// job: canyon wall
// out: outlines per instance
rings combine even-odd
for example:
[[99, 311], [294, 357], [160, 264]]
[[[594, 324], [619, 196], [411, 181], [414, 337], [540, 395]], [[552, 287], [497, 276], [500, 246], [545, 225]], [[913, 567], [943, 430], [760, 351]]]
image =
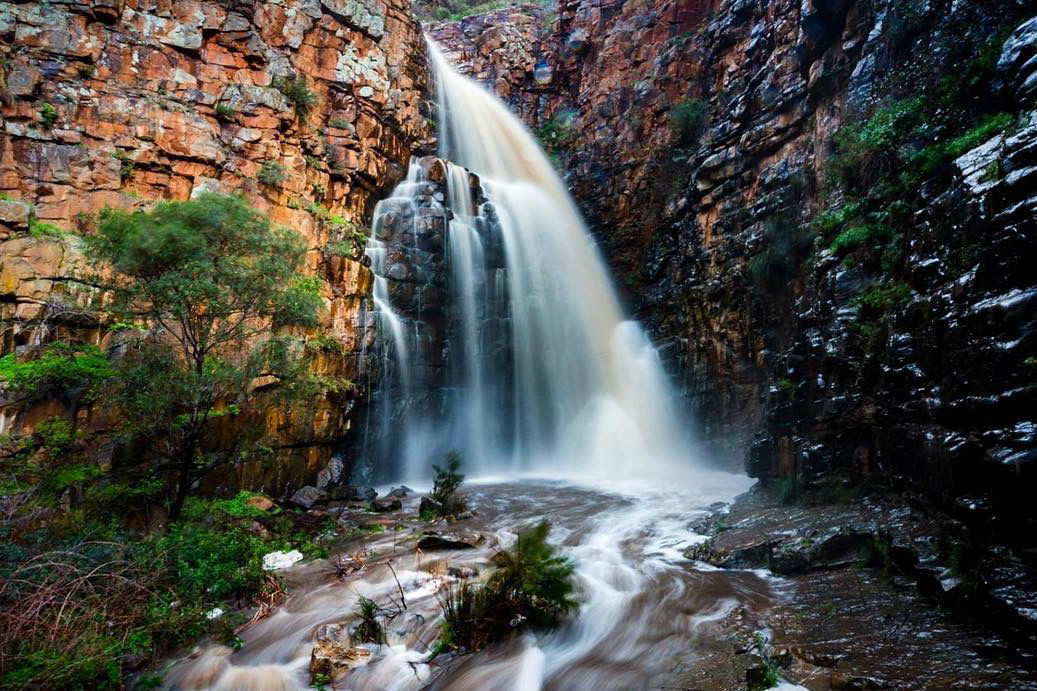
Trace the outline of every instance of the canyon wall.
[[[80, 308], [94, 298], [74, 281], [80, 235], [103, 207], [143, 208], [160, 199], [185, 200], [205, 190], [241, 193], [277, 223], [296, 229], [308, 242], [307, 271], [320, 278], [324, 302], [315, 367], [319, 375], [354, 382], [361, 378], [359, 353], [373, 340], [374, 323], [368, 309], [372, 275], [359, 253], [328, 251], [368, 225], [373, 206], [404, 174], [411, 153], [427, 144], [425, 42], [405, 0], [313, 0], [253, 1], [74, 0], [0, 4], [0, 97], [0, 354], [31, 351], [45, 341], [70, 339], [110, 345], [109, 320]], [[307, 411], [264, 406], [228, 426], [261, 425], [275, 442], [275, 463], [246, 470], [242, 483], [271, 490], [303, 480], [325, 465], [348, 432], [359, 387], [325, 396]], [[77, 406], [75, 401], [34, 401], [11, 396], [0, 399], [0, 433], [19, 435], [52, 415], [77, 415], [80, 427], [104, 439], [105, 405]], [[286, 85], [291, 77], [317, 96], [316, 105], [308, 109]]]
[[623, 1], [564, 0], [551, 11], [527, 5], [430, 26], [430, 32], [465, 70], [503, 95], [554, 154], [637, 316], [648, 325], [668, 364], [688, 391], [715, 454], [760, 476], [844, 492], [869, 484], [918, 488], [964, 518], [1014, 531], [1027, 524], [1027, 502], [1035, 487], [1035, 281], [1026, 257], [1034, 256], [1037, 129], [1033, 108], [1034, 2], [796, 0]]

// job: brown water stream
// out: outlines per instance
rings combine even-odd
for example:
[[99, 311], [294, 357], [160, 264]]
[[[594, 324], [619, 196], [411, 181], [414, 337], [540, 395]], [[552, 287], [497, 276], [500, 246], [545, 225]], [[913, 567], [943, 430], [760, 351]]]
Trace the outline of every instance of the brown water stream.
[[[446, 528], [452, 531], [481, 533], [486, 539], [477, 549], [422, 553], [414, 549], [417, 535], [411, 528], [387, 531], [365, 542], [367, 566], [341, 580], [329, 561], [305, 562], [282, 572], [293, 593], [280, 609], [242, 634], [245, 644], [238, 653], [214, 644], [175, 664], [165, 674], [167, 688], [221, 691], [284, 691], [310, 688], [309, 663], [316, 633], [323, 624], [354, 623], [358, 597], [369, 597], [385, 607], [386, 645], [364, 645], [369, 654], [335, 683], [334, 689], [391, 691], [427, 688], [456, 691], [633, 691], [658, 687], [674, 669], [693, 661], [719, 634], [714, 625], [737, 608], [750, 616], [769, 607], [779, 583], [762, 572], [717, 570], [687, 560], [681, 551], [699, 540], [691, 525], [747, 486], [745, 477], [717, 473], [698, 476], [696, 486], [681, 489], [586, 486], [541, 480], [477, 483], [467, 491], [477, 517]], [[575, 563], [582, 605], [577, 617], [553, 632], [527, 635], [473, 655], [442, 656], [430, 662], [428, 651], [439, 635], [439, 591], [455, 580], [458, 567], [468, 567], [485, 576], [497, 545], [508, 545], [519, 531], [545, 517], [553, 523], [551, 538]], [[413, 521], [417, 498], [408, 501], [400, 525]], [[401, 600], [392, 565], [406, 599], [406, 609], [389, 604]]]

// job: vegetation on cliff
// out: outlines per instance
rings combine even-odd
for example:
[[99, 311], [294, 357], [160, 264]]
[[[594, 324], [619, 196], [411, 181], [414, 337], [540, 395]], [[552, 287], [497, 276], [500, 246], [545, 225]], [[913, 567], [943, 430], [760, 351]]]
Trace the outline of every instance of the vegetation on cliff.
[[299, 273], [306, 248], [293, 232], [276, 226], [241, 198], [207, 194], [190, 201], [161, 203], [146, 212], [105, 211], [85, 241], [93, 269], [78, 278], [105, 295], [104, 308], [119, 321], [110, 338], [119, 346], [108, 355], [97, 346], [56, 342], [18, 356], [0, 358], [0, 375], [8, 390], [22, 395], [73, 399], [81, 404], [104, 397], [116, 438], [110, 461], [103, 460], [92, 435], [75, 416], [41, 421], [30, 438], [0, 440], [4, 463], [0, 566], [0, 668], [6, 689], [115, 689], [150, 656], [210, 632], [231, 641], [236, 621], [211, 612], [246, 604], [261, 593], [276, 594], [281, 585], [262, 571], [261, 556], [273, 550], [299, 545], [311, 554], [318, 548], [266, 499], [254, 504], [247, 492], [227, 500], [205, 500], [189, 496], [210, 471], [264, 454], [263, 427], [253, 425], [228, 444], [218, 438], [223, 419], [247, 414], [260, 382], [288, 401], [305, 401], [334, 384], [309, 373], [302, 339], [289, 340], [291, 329], [313, 325], [322, 300], [314, 282]]

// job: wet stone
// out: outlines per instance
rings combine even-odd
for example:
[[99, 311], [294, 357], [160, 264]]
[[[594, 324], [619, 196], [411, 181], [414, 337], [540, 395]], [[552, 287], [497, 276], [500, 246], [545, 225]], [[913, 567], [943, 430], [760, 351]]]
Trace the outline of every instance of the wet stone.
[[295, 492], [290, 499], [291, 503], [308, 510], [316, 504], [328, 500], [328, 495], [324, 491], [312, 486], [304, 486]]
[[485, 542], [485, 536], [472, 532], [449, 532], [425, 531], [417, 546], [419, 550], [428, 551], [474, 549]]

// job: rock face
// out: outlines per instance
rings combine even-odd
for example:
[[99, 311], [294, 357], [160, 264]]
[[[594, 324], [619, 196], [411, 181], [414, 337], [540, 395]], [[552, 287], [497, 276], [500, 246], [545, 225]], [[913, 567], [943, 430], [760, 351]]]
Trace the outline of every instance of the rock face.
[[[432, 36], [452, 45], [461, 67], [497, 90], [545, 138], [618, 277], [618, 284], [651, 332], [698, 411], [713, 450], [759, 477], [787, 477], [807, 484], [835, 477], [852, 483], [909, 481], [959, 515], [1025, 535], [1028, 500], [1037, 486], [1034, 400], [1034, 313], [1037, 283], [1024, 258], [1034, 253], [1033, 152], [1037, 143], [1032, 107], [1035, 8], [1029, 3], [926, 2], [918, 3], [724, 0], [708, 2], [562, 0], [554, 16], [527, 7], [430, 27]], [[980, 103], [958, 100], [963, 115], [1004, 112], [1014, 127], [955, 142], [957, 156], [912, 193], [913, 206], [886, 279], [877, 268], [846, 260], [830, 248], [837, 231], [824, 230], [822, 213], [847, 203], [830, 163], [840, 127], [866, 121], [881, 108], [911, 99], [902, 84], [914, 74], [933, 75], [932, 99], [961, 82]]]
[[[186, 199], [205, 190], [242, 193], [277, 222], [296, 229], [309, 241], [308, 270], [321, 279], [326, 307], [319, 333], [333, 345], [317, 355], [315, 367], [321, 375], [357, 380], [357, 354], [373, 336], [369, 323], [357, 325], [357, 314], [370, 293], [372, 276], [362, 260], [326, 251], [343, 231], [327, 219], [334, 215], [361, 226], [369, 222], [372, 205], [403, 175], [409, 155], [429, 138], [423, 107], [426, 81], [424, 43], [404, 1], [310, 2], [190, 1], [182, 3], [73, 2], [0, 4], [0, 97], [0, 355], [47, 338], [77, 335], [96, 342], [105, 329], [68, 305], [79, 294], [67, 279], [76, 261], [77, 234], [90, 223], [89, 215], [107, 206], [139, 208], [159, 199]], [[337, 441], [349, 430], [353, 394], [342, 394], [304, 414], [261, 405], [247, 424], [264, 426], [281, 446], [274, 469], [246, 468], [237, 482], [274, 488], [297, 483], [325, 467]], [[319, 100], [306, 119], [277, 85], [292, 74], [304, 78]], [[28, 430], [37, 414], [4, 410], [5, 432]], [[71, 234], [60, 239], [39, 230], [43, 221]]]

